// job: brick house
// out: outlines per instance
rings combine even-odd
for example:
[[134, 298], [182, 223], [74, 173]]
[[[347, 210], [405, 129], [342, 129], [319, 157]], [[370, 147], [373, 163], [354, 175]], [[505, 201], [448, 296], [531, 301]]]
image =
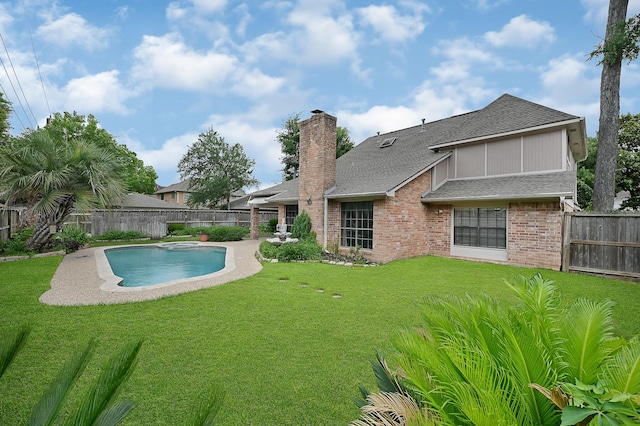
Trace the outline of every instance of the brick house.
[[[189, 179], [169, 185], [158, 190], [154, 193], [157, 199], [174, 204], [179, 204], [186, 207], [190, 195], [193, 191], [190, 186]], [[231, 201], [234, 201], [246, 196], [245, 192], [242, 190], [232, 192], [231, 197]]]
[[255, 211], [261, 206], [278, 207], [279, 217], [291, 225], [298, 212], [304, 210], [309, 214], [319, 242], [326, 248], [338, 245], [343, 252], [358, 246], [370, 260], [382, 262], [428, 254], [558, 269], [561, 265], [563, 211], [576, 209], [576, 163], [587, 157], [585, 118], [571, 115], [506, 94], [479, 110], [367, 138], [341, 158], [335, 159], [335, 117], [316, 110], [310, 118], [300, 123], [300, 165], [298, 178], [251, 194], [250, 203]]

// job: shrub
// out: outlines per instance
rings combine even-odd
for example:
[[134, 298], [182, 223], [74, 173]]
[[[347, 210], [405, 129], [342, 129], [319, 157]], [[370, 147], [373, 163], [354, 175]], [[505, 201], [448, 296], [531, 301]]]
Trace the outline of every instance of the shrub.
[[237, 241], [241, 240], [248, 234], [250, 230], [245, 227], [233, 226], [213, 226], [205, 229], [204, 231], [209, 237], [209, 241]]
[[279, 247], [272, 244], [266, 241], [264, 241], [260, 244], [259, 248], [260, 252], [264, 258], [271, 259], [277, 259], [278, 257]]
[[276, 231], [276, 227], [278, 224], [279, 223], [277, 218], [273, 218], [275, 219], [270, 219], [268, 223], [268, 227], [267, 231], [270, 232], [274, 232]]
[[178, 231], [184, 231], [185, 229], [185, 225], [180, 223], [169, 223], [168, 226], [168, 230], [169, 234], [173, 234]]
[[286, 243], [278, 247], [277, 259], [282, 262], [313, 260], [321, 260], [322, 247], [313, 241], [300, 241], [296, 243]]
[[303, 210], [294, 220], [292, 229], [291, 238], [297, 238], [303, 240], [307, 239], [309, 237], [311, 230], [311, 221], [309, 216], [307, 212]]
[[89, 238], [85, 230], [76, 226], [67, 226], [60, 232], [55, 235], [54, 240], [57, 246], [63, 248], [67, 253], [71, 252], [76, 251], [87, 243]]
[[30, 238], [33, 233], [33, 227], [25, 227], [20, 229], [16, 235], [10, 239], [0, 244], [0, 252], [3, 256], [7, 256], [24, 255], [32, 253], [32, 251], [28, 250], [26, 246], [26, 241]]
[[138, 231], [131, 230], [129, 231], [116, 230], [112, 230], [104, 233], [96, 239], [101, 240], [132, 240], [146, 238], [144, 234]]
[[430, 296], [426, 299], [423, 310], [423, 326], [415, 331], [404, 331], [395, 340], [397, 372], [390, 370], [380, 356], [374, 368], [381, 393], [372, 393], [360, 388], [367, 401], [361, 400], [362, 420], [351, 424], [365, 424], [378, 418], [411, 417], [415, 424], [519, 424], [587, 424], [591, 418], [597, 417], [597, 424], [639, 424], [640, 378], [637, 371], [640, 360], [640, 341], [637, 337], [627, 343], [613, 335], [612, 301], [596, 302], [580, 299], [569, 306], [563, 304], [553, 283], [538, 274], [529, 279], [519, 276], [508, 285], [518, 299], [518, 305], [511, 305], [489, 296], [459, 298]]

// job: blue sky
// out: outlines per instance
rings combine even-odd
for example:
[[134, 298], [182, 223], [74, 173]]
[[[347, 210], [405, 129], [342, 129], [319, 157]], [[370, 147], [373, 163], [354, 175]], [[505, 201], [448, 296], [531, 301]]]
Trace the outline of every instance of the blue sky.
[[[2, 89], [17, 111], [12, 118], [13, 134], [44, 123], [50, 113], [68, 111], [94, 115], [102, 126], [157, 171], [161, 186], [179, 181], [177, 163], [199, 134], [213, 127], [230, 143], [242, 143], [248, 156], [256, 161], [254, 173], [263, 188], [281, 180], [280, 147], [275, 138], [284, 121], [295, 112], [308, 119], [311, 110], [320, 109], [338, 117], [338, 124], [348, 128], [356, 144], [375, 133], [394, 130], [481, 108], [502, 94], [508, 93], [586, 118], [588, 134], [594, 137], [598, 124], [600, 68], [586, 57], [604, 34], [608, 4], [607, 0], [403, 0], [391, 1], [289, 0], [246, 1], [216, 0], [20, 0], [0, 3], [1, 58], [5, 69], [0, 70]], [[623, 67], [621, 112], [640, 113], [640, 70], [638, 62]], [[629, 15], [640, 13], [640, 0], [629, 0]]]

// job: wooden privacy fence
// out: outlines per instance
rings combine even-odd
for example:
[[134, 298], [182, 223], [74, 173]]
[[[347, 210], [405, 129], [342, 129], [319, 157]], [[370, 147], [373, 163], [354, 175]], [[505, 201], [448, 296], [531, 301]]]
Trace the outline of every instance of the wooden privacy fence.
[[20, 226], [20, 212], [18, 209], [10, 208], [0, 208], [0, 242], [5, 241], [12, 237], [18, 230]]
[[[129, 231], [138, 231], [154, 239], [165, 237], [168, 232], [168, 225], [172, 223], [182, 224], [187, 227], [204, 226], [243, 226], [250, 227], [250, 211], [218, 210], [121, 210], [95, 210], [87, 214], [73, 214], [65, 224], [78, 226], [94, 236], [99, 236], [108, 231], [114, 230]], [[259, 223], [268, 223], [270, 219], [277, 218], [277, 212], [259, 212]]]
[[562, 271], [576, 271], [610, 275], [639, 280], [640, 276], [640, 214], [622, 213], [610, 214], [573, 212], [575, 213], [565, 213], [563, 243]]

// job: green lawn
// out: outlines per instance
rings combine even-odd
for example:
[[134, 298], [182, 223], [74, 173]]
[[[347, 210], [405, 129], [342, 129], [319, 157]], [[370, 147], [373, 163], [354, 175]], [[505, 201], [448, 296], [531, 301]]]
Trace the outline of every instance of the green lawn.
[[[200, 395], [214, 379], [223, 382], [227, 395], [218, 420], [224, 425], [344, 425], [360, 415], [351, 398], [358, 396], [358, 385], [374, 386], [374, 379], [369, 364], [378, 349], [390, 353], [390, 339], [400, 328], [420, 325], [419, 302], [425, 294], [476, 294], [483, 292], [502, 298], [512, 297], [501, 282], [518, 274], [533, 275], [537, 270], [428, 257], [405, 260], [370, 268], [351, 268], [320, 264], [267, 264], [261, 273], [241, 281], [157, 301], [120, 305], [77, 307], [53, 307], [40, 304], [37, 299], [47, 288], [61, 257], [0, 263], [0, 329], [5, 332], [27, 324], [33, 328], [26, 345], [0, 381], [0, 425], [24, 424], [31, 410], [70, 353], [82, 349], [91, 337], [98, 337], [98, 349], [78, 385], [82, 387], [96, 378], [99, 366], [122, 344], [138, 337], [145, 338], [138, 364], [120, 397], [132, 399], [138, 404], [123, 425], [181, 425], [188, 412], [192, 411]], [[555, 280], [566, 304], [582, 296], [597, 300], [611, 298], [618, 302], [614, 310], [617, 332], [627, 338], [640, 333], [640, 284], [544, 270], [544, 277]]]

